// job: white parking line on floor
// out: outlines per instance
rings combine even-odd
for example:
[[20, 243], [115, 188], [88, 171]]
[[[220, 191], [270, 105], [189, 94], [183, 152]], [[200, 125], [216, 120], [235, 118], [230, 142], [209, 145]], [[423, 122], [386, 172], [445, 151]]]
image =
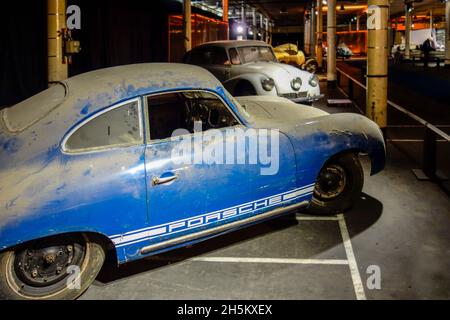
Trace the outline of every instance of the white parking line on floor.
[[366, 297], [363, 284], [361, 278], [358, 268], [353, 249], [348, 231], [343, 213], [338, 215], [339, 221], [339, 225], [346, 254], [348, 261], [354, 288], [357, 300], [366, 300]]
[[238, 263], [258, 263], [281, 264], [302, 264], [313, 265], [317, 264], [324, 265], [349, 265], [349, 261], [345, 260], [333, 259], [302, 259], [280, 258], [265, 258], [231, 257], [198, 257], [196, 258], [189, 259], [189, 261], [203, 262]]

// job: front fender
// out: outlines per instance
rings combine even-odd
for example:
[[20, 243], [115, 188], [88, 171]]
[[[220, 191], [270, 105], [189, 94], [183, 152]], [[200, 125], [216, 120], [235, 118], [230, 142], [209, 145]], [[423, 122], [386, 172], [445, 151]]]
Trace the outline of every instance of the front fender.
[[234, 93], [235, 88], [240, 82], [245, 81], [249, 82], [255, 89], [257, 95], [266, 95], [277, 96], [276, 85], [271, 91], [267, 91], [263, 89], [261, 83], [261, 79], [268, 77], [261, 73], [243, 73], [245, 74], [240, 74], [225, 81], [223, 84], [228, 91]]
[[297, 155], [297, 167], [304, 173], [308, 172], [316, 176], [326, 161], [337, 154], [348, 151], [355, 151], [369, 154], [371, 161], [371, 176], [384, 169], [386, 156], [385, 145], [382, 133], [378, 126], [372, 121], [363, 116], [357, 114], [341, 113], [314, 118], [305, 123], [299, 124], [286, 130], [287, 134], [290, 138]]

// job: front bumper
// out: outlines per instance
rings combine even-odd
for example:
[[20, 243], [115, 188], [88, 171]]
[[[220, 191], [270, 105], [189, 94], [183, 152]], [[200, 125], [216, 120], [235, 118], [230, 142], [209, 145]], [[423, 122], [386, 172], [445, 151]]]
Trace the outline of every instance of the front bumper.
[[311, 102], [311, 103], [320, 99], [324, 97], [324, 94], [322, 94], [310, 96], [307, 95], [307, 92], [297, 92], [299, 93], [295, 93], [281, 94], [278, 96], [286, 98], [296, 103], [309, 102], [307, 103]]

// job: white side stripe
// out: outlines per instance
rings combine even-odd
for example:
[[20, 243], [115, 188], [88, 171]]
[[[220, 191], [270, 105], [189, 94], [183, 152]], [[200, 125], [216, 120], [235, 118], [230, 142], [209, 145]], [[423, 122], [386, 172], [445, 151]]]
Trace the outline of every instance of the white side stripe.
[[[311, 194], [314, 188], [313, 184], [287, 192], [243, 204], [217, 211], [176, 221], [169, 222], [165, 224], [138, 230], [129, 232], [122, 235], [109, 236], [117, 248], [118, 247], [129, 245], [163, 235], [169, 235], [174, 234], [200, 226], [206, 226], [219, 221], [225, 221], [234, 218], [239, 215], [249, 214], [254, 212], [259, 209], [265, 208], [269, 208], [276, 205], [291, 201], [299, 197], [304, 197]], [[189, 223], [195, 220], [196, 223]], [[274, 199], [277, 201], [272, 201]]]

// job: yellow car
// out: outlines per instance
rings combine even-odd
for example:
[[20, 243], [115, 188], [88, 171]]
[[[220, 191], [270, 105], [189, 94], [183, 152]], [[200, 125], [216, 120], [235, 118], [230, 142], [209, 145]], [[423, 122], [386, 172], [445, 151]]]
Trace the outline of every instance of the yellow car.
[[318, 64], [314, 59], [310, 59], [306, 60], [304, 53], [298, 49], [297, 45], [289, 43], [284, 44], [273, 48], [276, 57], [279, 62], [299, 67], [309, 72], [314, 73], [318, 70]]

